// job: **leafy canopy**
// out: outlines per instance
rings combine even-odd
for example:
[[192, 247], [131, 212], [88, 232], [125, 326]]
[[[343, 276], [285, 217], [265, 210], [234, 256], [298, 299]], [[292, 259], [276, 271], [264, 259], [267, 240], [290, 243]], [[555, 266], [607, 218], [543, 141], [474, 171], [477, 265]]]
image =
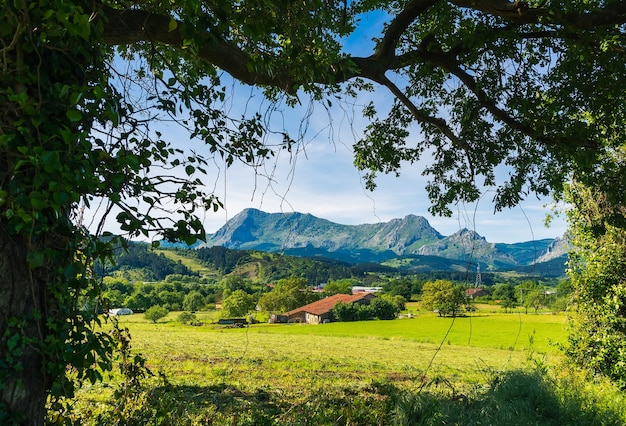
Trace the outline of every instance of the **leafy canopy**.
[[[626, 173], [622, 158], [625, 93], [624, 26], [626, 10], [622, 1], [574, 1], [436, 0], [328, 2], [324, 0], [297, 2], [282, 0], [203, 1], [55, 0], [44, 2], [0, 1], [0, 162], [0, 209], [2, 265], [12, 264], [12, 273], [0, 277], [0, 292], [13, 302], [0, 321], [3, 366], [0, 408], [38, 418], [42, 411], [28, 408], [27, 394], [43, 402], [48, 392], [71, 395], [73, 388], [61, 379], [69, 364], [77, 369], [79, 379], [96, 380], [94, 351], [107, 367], [112, 340], [84, 326], [97, 317], [78, 310], [80, 297], [98, 298], [99, 287], [93, 276], [93, 260], [111, 258], [113, 245], [90, 234], [101, 236], [106, 217], [113, 215], [128, 237], [159, 235], [191, 243], [204, 236], [201, 215], [223, 205], [202, 182], [214, 159], [231, 166], [237, 160], [257, 169], [280, 150], [292, 151], [297, 140], [284, 129], [269, 128], [265, 111], [230, 110], [229, 96], [233, 81], [262, 88], [273, 111], [309, 96], [328, 105], [381, 87], [395, 99], [389, 108], [367, 103], [362, 114], [370, 121], [354, 145], [356, 167], [365, 172], [366, 186], [374, 189], [377, 173], [399, 173], [400, 168], [427, 155], [430, 160], [422, 172], [430, 178], [427, 187], [434, 213], [450, 214], [451, 203], [478, 200], [484, 187], [494, 189], [496, 209], [512, 206], [531, 193], [561, 195], [564, 182], [570, 179], [596, 189], [615, 205], [621, 206]], [[348, 39], [362, 35], [367, 16], [384, 21], [382, 29], [368, 28], [374, 38], [372, 51], [365, 56], [351, 54]], [[153, 127], [159, 121], [184, 128], [190, 143], [181, 145]], [[24, 362], [46, 371], [35, 388], [17, 392], [18, 387], [35, 380], [25, 374]], [[102, 204], [102, 220], [87, 231], [82, 208]], [[606, 220], [624, 228], [624, 214], [612, 214]], [[496, 171], [504, 166], [506, 177], [501, 181]]]
[[[242, 82], [262, 86], [273, 99], [286, 92], [288, 103], [297, 102], [301, 93], [307, 92], [318, 98], [330, 95], [350, 95], [382, 85], [396, 100], [388, 110], [369, 103], [362, 112], [371, 122], [354, 146], [356, 167], [365, 171], [366, 185], [374, 189], [376, 173], [398, 173], [403, 164], [416, 162], [426, 153], [432, 161], [422, 172], [431, 178], [427, 188], [434, 212], [449, 214], [451, 202], [478, 200], [484, 187], [494, 188], [496, 209], [514, 205], [530, 193], [559, 195], [564, 181], [570, 177], [610, 188], [607, 166], [616, 162], [611, 153], [622, 144], [624, 113], [624, 12], [622, 2], [511, 2], [500, 0], [458, 1], [416, 0], [406, 2], [365, 0], [331, 5], [324, 1], [297, 3], [283, 1], [259, 2], [255, 0], [235, 3], [190, 1], [141, 3], [119, 2], [101, 10], [109, 23], [104, 40], [148, 59], [149, 68], [157, 77], [173, 75], [163, 81], [169, 99], [159, 99], [160, 107], [173, 113], [176, 105], [201, 105], [212, 97], [199, 97], [199, 78], [213, 78], [213, 96], [221, 96], [218, 68]], [[271, 154], [272, 148], [250, 142], [265, 132], [254, 117], [238, 124], [249, 131], [229, 141], [216, 137], [215, 130], [205, 127], [206, 120], [194, 120], [192, 135], [200, 137], [227, 158], [243, 157], [248, 161]], [[362, 34], [371, 16], [386, 22], [381, 29], [369, 29], [375, 41], [370, 56], [350, 55], [349, 35]], [[506, 165], [508, 176], [499, 181], [495, 169]], [[611, 168], [611, 180], [623, 181], [622, 172]], [[229, 121], [214, 111], [224, 125]], [[206, 116], [197, 109], [191, 115]], [[284, 147], [294, 141], [286, 137]]]

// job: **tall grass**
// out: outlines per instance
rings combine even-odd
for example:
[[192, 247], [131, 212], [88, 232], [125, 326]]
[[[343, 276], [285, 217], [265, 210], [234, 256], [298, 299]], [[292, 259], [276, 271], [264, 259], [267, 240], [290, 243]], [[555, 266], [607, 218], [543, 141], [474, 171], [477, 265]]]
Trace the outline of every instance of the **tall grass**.
[[114, 374], [103, 383], [85, 388], [74, 403], [73, 421], [77, 424], [198, 425], [370, 425], [465, 424], [469, 425], [592, 424], [626, 424], [626, 397], [606, 383], [585, 380], [563, 366], [561, 356], [552, 342], [563, 342], [566, 336], [565, 318], [551, 315], [488, 315], [449, 319], [424, 314], [415, 319], [315, 325], [257, 325], [244, 329], [230, 329], [209, 325], [197, 327], [183, 326], [172, 321], [150, 325], [138, 315], [121, 319], [121, 324], [131, 329], [133, 349], [144, 354], [152, 372], [162, 372], [146, 382], [143, 389], [122, 401], [113, 399], [113, 390], [123, 382], [123, 377]]

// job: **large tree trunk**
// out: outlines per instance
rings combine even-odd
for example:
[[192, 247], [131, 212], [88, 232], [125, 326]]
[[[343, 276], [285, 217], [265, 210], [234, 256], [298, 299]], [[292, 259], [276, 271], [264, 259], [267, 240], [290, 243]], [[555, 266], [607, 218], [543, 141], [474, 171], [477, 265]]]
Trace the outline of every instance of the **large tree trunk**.
[[38, 281], [35, 274], [30, 269], [27, 262], [28, 244], [21, 236], [9, 235], [3, 220], [0, 224], [0, 362], [5, 364], [0, 364], [0, 413], [10, 416], [11, 420], [0, 418], [2, 424], [17, 422], [22, 425], [39, 425], [43, 423], [48, 383], [47, 376], [44, 371], [44, 361], [40, 350], [44, 334], [45, 314], [42, 308], [46, 287], [45, 282]]

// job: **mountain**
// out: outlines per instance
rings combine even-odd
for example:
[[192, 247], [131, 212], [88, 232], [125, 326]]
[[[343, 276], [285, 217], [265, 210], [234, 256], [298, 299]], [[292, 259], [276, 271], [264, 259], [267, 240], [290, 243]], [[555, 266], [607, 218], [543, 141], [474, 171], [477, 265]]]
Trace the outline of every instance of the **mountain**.
[[514, 270], [528, 267], [532, 270], [543, 270], [538, 266], [549, 261], [551, 271], [558, 270], [566, 258], [568, 246], [564, 239], [546, 239], [513, 244], [492, 243], [472, 230], [462, 229], [449, 236], [443, 236], [423, 217], [412, 215], [382, 223], [355, 225], [342, 225], [307, 214], [294, 212], [286, 213], [268, 213], [255, 209], [245, 209], [231, 219], [200, 247], [221, 246], [232, 249], [243, 249], [275, 252], [306, 257], [323, 257], [353, 263], [371, 262], [404, 265], [410, 269], [425, 269], [458, 270], [461, 266], [475, 268], [479, 263], [482, 270]]
[[416, 254], [441, 257], [452, 259], [466, 260], [467, 262], [474, 263], [479, 262], [500, 269], [508, 265], [516, 265], [518, 263], [511, 253], [507, 253], [499, 249], [496, 244], [487, 242], [485, 238], [481, 236], [474, 231], [466, 229], [462, 229], [450, 236], [446, 237], [435, 243], [423, 246], [418, 249]]
[[399, 255], [413, 251], [426, 244], [438, 241], [443, 238], [428, 222], [425, 218], [413, 215], [383, 223], [356, 225], [342, 225], [308, 214], [296, 213], [267, 213], [254, 209], [245, 209], [230, 220], [207, 240], [206, 246], [220, 245], [229, 248], [270, 251], [283, 251], [291, 249], [320, 249], [325, 252], [352, 252], [363, 250], [381, 254], [388, 251], [392, 255]]

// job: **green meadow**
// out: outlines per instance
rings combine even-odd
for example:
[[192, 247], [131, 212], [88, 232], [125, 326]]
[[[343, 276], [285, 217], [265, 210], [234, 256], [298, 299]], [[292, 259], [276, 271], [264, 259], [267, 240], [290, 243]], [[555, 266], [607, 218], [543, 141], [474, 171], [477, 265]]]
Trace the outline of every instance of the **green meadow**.
[[[296, 324], [260, 324], [241, 329], [233, 329], [212, 325], [195, 327], [178, 325], [171, 316], [169, 321], [155, 324], [147, 323], [140, 317], [121, 318], [120, 324], [131, 329], [134, 348], [146, 356], [150, 365], [184, 381], [203, 381], [214, 375], [209, 370], [232, 369], [231, 373], [240, 383], [252, 378], [254, 383], [269, 369], [274, 377], [279, 370], [282, 376], [294, 374], [293, 381], [301, 376], [295, 369], [311, 372], [344, 371], [351, 376], [356, 372], [364, 372], [364, 379], [390, 376], [408, 383], [421, 376], [429, 363], [433, 369], [455, 372], [455, 378], [461, 375], [474, 380], [486, 369], [506, 369], [519, 364], [533, 352], [545, 354], [558, 359], [560, 355], [555, 343], [564, 343], [566, 338], [565, 317], [552, 315], [490, 315], [443, 319], [429, 313], [416, 318], [387, 321], [372, 321], [316, 325]], [[265, 377], [272, 385], [276, 384], [271, 377]], [[333, 381], [342, 376], [338, 372]]]
[[[603, 383], [589, 389], [589, 382], [565, 366], [559, 347], [567, 341], [566, 319], [565, 315], [512, 313], [507, 314], [479, 313], [469, 316], [444, 319], [430, 313], [419, 313], [410, 319], [313, 325], [293, 324], [257, 324], [242, 328], [229, 328], [212, 323], [212, 314], [197, 314], [204, 324], [195, 326], [178, 324], [175, 312], [156, 324], [147, 322], [140, 314], [119, 318], [119, 326], [129, 328], [134, 352], [143, 354], [154, 376], [143, 380], [144, 384], [120, 400], [120, 387], [125, 390], [120, 374], [105, 375], [105, 382], [86, 387], [77, 395], [75, 419], [82, 424], [108, 424], [114, 417], [119, 424], [220, 424], [236, 425], [339, 424], [501, 424], [503, 415], [519, 420], [521, 424], [561, 424], [569, 418], [588, 424], [623, 424], [626, 414], [623, 409], [613, 407], [623, 396], [615, 389], [606, 396], [597, 394], [613, 388]], [[502, 410], [501, 403], [491, 414], [480, 408], [471, 421], [463, 418], [474, 405], [485, 406], [485, 399], [496, 400], [490, 393], [506, 385], [522, 386], [526, 392], [545, 388], [534, 403], [556, 405], [553, 423], [534, 415], [524, 422], [516, 411]], [[562, 396], [576, 388], [582, 389], [576, 395]], [[523, 393], [511, 399], [524, 401]], [[612, 404], [606, 404], [603, 398], [611, 398]]]

